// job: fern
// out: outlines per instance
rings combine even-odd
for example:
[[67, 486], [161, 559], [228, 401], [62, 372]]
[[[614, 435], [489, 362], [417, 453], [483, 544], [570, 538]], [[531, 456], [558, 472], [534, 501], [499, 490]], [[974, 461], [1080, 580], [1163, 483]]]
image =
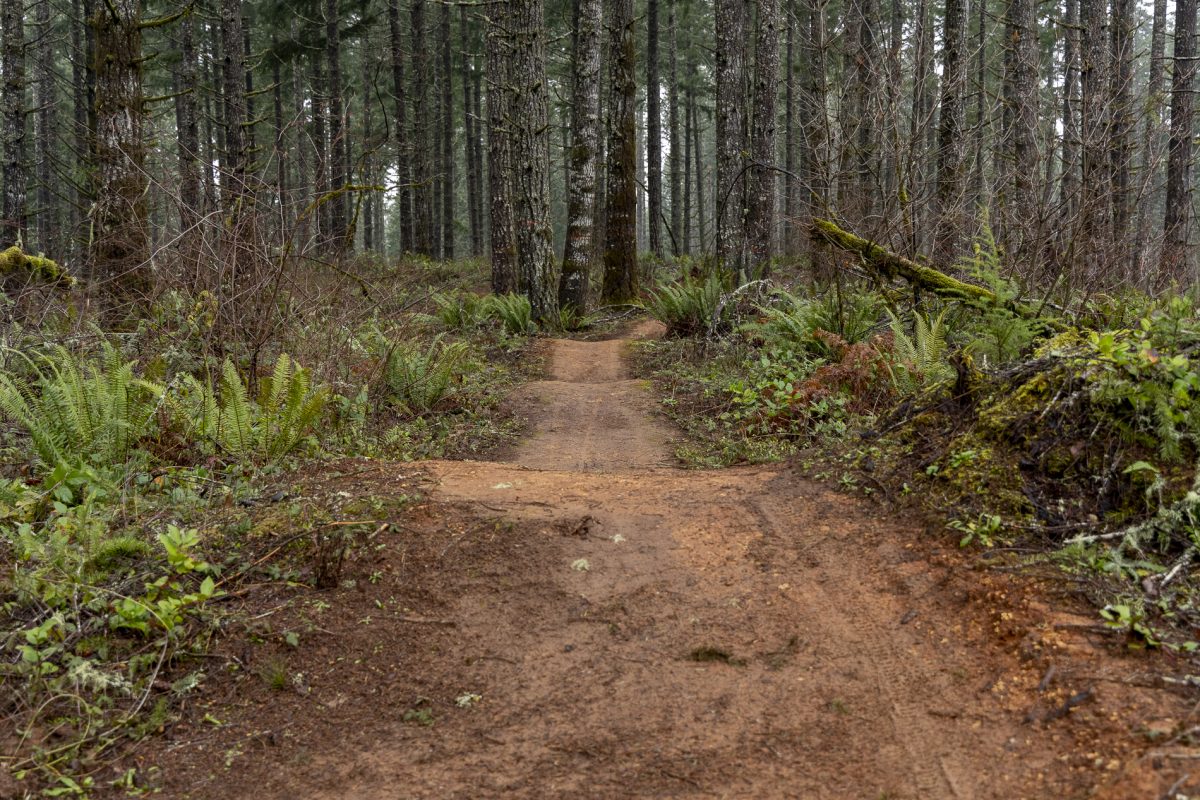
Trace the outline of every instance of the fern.
[[532, 308], [530, 300], [523, 295], [512, 293], [501, 295], [493, 295], [486, 298], [486, 304], [488, 316], [498, 319], [502, 324], [505, 331], [511, 335], [526, 335], [536, 332], [537, 326], [532, 316]]
[[651, 293], [645, 307], [650, 314], [666, 326], [667, 335], [681, 337], [693, 336], [708, 331], [712, 325], [726, 322], [733, 308], [721, 308], [721, 300], [726, 288], [726, 282], [722, 275], [714, 273], [701, 280], [686, 275], [676, 284], [664, 283]]
[[390, 349], [384, 369], [384, 379], [392, 399], [404, 413], [417, 415], [429, 412], [453, 394], [455, 381], [462, 376], [469, 351], [465, 343], [443, 343], [439, 335], [424, 351], [407, 344], [397, 344]]
[[308, 371], [298, 365], [286, 354], [280, 354], [270, 376], [263, 384], [259, 402], [254, 402], [231, 359], [224, 360], [217, 389], [190, 376], [181, 380], [181, 390], [172, 402], [172, 408], [186, 421], [191, 433], [215, 448], [240, 461], [276, 461], [294, 450], [314, 428], [330, 396], [326, 386], [312, 387]]
[[447, 328], [453, 330], [467, 330], [479, 327], [488, 319], [492, 312], [492, 308], [487, 298], [468, 292], [458, 292], [454, 293], [437, 293], [431, 297], [436, 308], [435, 317]]
[[946, 336], [945, 319], [948, 308], [931, 321], [929, 316], [914, 311], [913, 332], [911, 336], [905, 331], [902, 321], [889, 310], [890, 324], [896, 361], [891, 368], [891, 376], [896, 389], [903, 393], [912, 393], [927, 383], [937, 382], [949, 378], [953, 370], [947, 362], [948, 345]]
[[10, 372], [0, 373], [0, 415], [24, 430], [30, 438], [39, 463], [46, 471], [89, 464], [99, 466], [124, 463], [141, 439], [148, 435], [156, 407], [165, 390], [161, 385], [135, 377], [133, 361], [124, 362], [115, 347], [105, 342], [97, 359], [84, 359], [60, 347], [44, 360], [43, 367], [33, 366], [33, 379], [24, 379]]

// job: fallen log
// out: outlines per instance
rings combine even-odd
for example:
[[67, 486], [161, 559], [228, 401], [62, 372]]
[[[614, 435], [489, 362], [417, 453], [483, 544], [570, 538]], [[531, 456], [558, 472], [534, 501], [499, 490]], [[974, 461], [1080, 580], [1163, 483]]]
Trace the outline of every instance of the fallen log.
[[77, 280], [56, 262], [43, 256], [34, 256], [26, 254], [20, 247], [14, 245], [0, 252], [0, 279], [21, 272], [27, 273], [33, 280], [67, 288], [74, 286]]
[[919, 289], [946, 299], [978, 301], [1002, 305], [1021, 317], [1036, 320], [1052, 330], [1060, 330], [1063, 326], [1057, 321], [1041, 316], [1036, 309], [1026, 305], [1009, 302], [1002, 303], [993, 291], [985, 287], [965, 282], [932, 268], [890, 252], [882, 247], [843, 229], [827, 219], [814, 218], [811, 229], [812, 239], [859, 255], [865, 266], [887, 279], [901, 278]]

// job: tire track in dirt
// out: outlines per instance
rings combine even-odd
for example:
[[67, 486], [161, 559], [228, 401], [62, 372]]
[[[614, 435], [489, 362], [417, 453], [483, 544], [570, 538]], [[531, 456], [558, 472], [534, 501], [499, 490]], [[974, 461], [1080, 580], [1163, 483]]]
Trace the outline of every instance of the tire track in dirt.
[[[1132, 799], [1176, 776], [1165, 774], [1126, 792], [1096, 742], [1127, 749], [1120, 696], [1065, 718], [1032, 725], [1023, 720], [1046, 666], [996, 637], [1003, 615], [970, 599], [981, 579], [913, 544], [913, 531], [881, 519], [879, 509], [797, 478], [782, 466], [696, 472], [670, 468], [670, 428], [654, 418], [646, 385], [629, 379], [623, 358], [626, 341], [553, 343], [550, 380], [525, 387], [514, 398], [530, 411], [534, 430], [507, 462], [427, 462], [434, 513], [493, 520], [487, 540], [510, 554], [446, 585], [457, 587], [439, 629], [414, 643], [414, 652], [389, 660], [351, 621], [335, 663], [380, 660], [382, 674], [403, 662], [410, 674], [395, 699], [368, 689], [357, 702], [330, 687], [339, 717], [273, 758], [287, 769], [263, 767], [225, 778], [218, 794], [199, 789], [187, 797], [318, 798], [764, 798], [958, 800], [1097, 796]], [[438, 692], [436, 725], [406, 724], [402, 711]], [[337, 666], [325, 667], [336, 686]]]

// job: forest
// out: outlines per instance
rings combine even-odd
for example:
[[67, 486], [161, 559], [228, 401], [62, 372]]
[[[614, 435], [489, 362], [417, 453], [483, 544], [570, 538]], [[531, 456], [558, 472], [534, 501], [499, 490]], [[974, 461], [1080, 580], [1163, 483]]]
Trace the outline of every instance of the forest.
[[1195, 203], [1197, 0], [429, 0], [0, 0], [0, 797], [368, 797], [408, 785], [413, 797], [1164, 797], [1193, 794], [1200, 630], [1200, 368]]

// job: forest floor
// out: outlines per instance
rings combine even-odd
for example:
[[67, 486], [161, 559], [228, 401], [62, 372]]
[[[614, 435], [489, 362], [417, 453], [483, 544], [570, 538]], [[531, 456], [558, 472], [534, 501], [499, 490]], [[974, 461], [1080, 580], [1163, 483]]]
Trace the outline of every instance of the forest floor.
[[[1095, 612], [1073, 607], [1049, 581], [983, 567], [914, 521], [891, 518], [880, 507], [808, 481], [789, 465], [688, 472], [674, 467], [671, 427], [655, 416], [648, 384], [628, 377], [627, 338], [593, 342], [548, 340], [549, 379], [522, 387], [511, 402], [531, 420], [530, 435], [497, 462], [349, 462], [311, 479], [309, 491], [344, 498], [421, 497], [397, 510], [377, 502], [378, 527], [367, 556], [347, 565], [340, 587], [323, 592], [274, 590], [252, 598], [246, 631], [231, 631], [216, 655], [237, 669], [212, 669], [203, 698], [127, 761], [171, 798], [541, 797], [935, 798], [1163, 798], [1200, 786], [1200, 752], [1175, 732], [1200, 730], [1200, 710], [1184, 691], [1171, 691], [1158, 676], [1166, 655], [1122, 652], [1096, 632]], [[642, 322], [626, 336], [656, 336], [656, 325]]]

